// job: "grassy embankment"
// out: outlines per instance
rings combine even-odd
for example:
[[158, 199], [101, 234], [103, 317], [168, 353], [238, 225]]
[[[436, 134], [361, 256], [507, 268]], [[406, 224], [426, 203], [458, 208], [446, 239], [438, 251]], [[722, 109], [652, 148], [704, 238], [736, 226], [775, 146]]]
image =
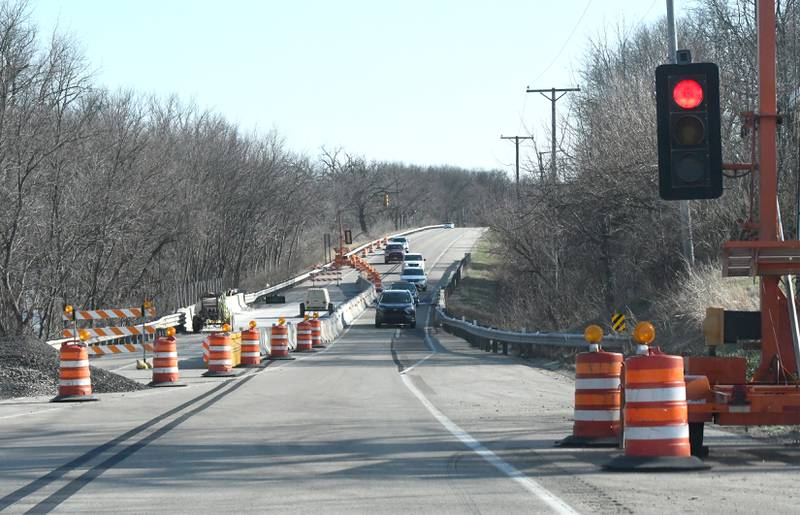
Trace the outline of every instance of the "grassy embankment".
[[[710, 306], [724, 307], [729, 310], [758, 310], [758, 283], [749, 278], [722, 278], [721, 267], [717, 262], [697, 265], [693, 270], [677, 275], [670, 286], [659, 296], [642, 308], [640, 313], [627, 312], [629, 330], [640, 320], [650, 320], [657, 326], [657, 343], [664, 351], [678, 354], [685, 353], [695, 355], [706, 354], [706, 349], [702, 329], [706, 308]], [[470, 320], [477, 320], [483, 324], [504, 328], [508, 319], [502, 311], [502, 304], [499, 292], [503, 290], [501, 280], [496, 272], [502, 263], [503, 253], [494, 248], [488, 231], [478, 243], [472, 254], [472, 263], [464, 279], [448, 301], [448, 311], [458, 317], [463, 316]], [[758, 351], [745, 350], [736, 345], [727, 345], [720, 349], [719, 355], [733, 355], [747, 357], [751, 372], [761, 355]], [[596, 322], [598, 314], [586, 313], [586, 324]], [[579, 330], [574, 326], [569, 332]]]
[[479, 241], [471, 255], [471, 263], [464, 278], [451, 296], [447, 299], [447, 308], [450, 313], [458, 317], [464, 316], [467, 320], [476, 320], [486, 325], [501, 326], [503, 318], [502, 314], [498, 312], [498, 293], [499, 281], [494, 272], [502, 257], [494, 251], [488, 231]]

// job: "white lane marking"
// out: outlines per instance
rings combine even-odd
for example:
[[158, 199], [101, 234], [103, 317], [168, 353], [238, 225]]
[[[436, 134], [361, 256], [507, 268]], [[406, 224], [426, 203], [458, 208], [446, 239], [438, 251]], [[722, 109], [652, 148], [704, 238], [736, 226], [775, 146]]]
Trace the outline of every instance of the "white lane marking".
[[428, 308], [427, 315], [423, 330], [425, 331], [424, 336], [424, 340], [426, 344], [429, 348], [431, 352], [430, 354], [415, 363], [409, 367], [400, 372], [401, 375], [405, 375], [416, 367], [437, 354], [438, 352], [433, 345], [428, 332], [429, 328], [428, 328], [430, 320], [432, 308]]
[[409, 389], [437, 420], [440, 424], [465, 445], [493, 466], [544, 502], [556, 513], [563, 514], [575, 514], [579, 513], [561, 499], [534, 480], [528, 477], [484, 446], [437, 409], [413, 384], [409, 376], [401, 374], [401, 378], [405, 386]]
[[0, 419], [5, 419], [16, 418], [24, 416], [35, 415], [42, 413], [56, 410], [65, 409], [64, 407], [53, 407], [55, 408], [43, 409], [36, 411], [29, 412], [10, 415], [0, 416]]
[[[438, 354], [438, 352], [433, 344], [429, 334], [429, 326], [433, 305], [429, 305], [425, 323], [423, 328], [424, 332], [424, 340], [431, 353], [413, 364], [399, 373], [403, 376], [432, 357]], [[444, 255], [451, 247], [463, 237], [467, 233], [463, 233], [453, 240], [438, 256], [431, 267], [431, 271], [437, 266]]]
[[398, 338], [400, 335], [400, 330], [401, 329], [397, 328], [394, 333], [394, 338]]

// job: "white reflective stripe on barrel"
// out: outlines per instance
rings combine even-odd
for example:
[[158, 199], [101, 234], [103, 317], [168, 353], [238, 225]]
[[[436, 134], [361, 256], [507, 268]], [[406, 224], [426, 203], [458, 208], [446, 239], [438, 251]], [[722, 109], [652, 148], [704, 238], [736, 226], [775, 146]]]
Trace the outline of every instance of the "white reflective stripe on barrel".
[[177, 372], [179, 371], [178, 367], [164, 367], [162, 368], [154, 368], [152, 369], [154, 374], [165, 373], [170, 373]]
[[640, 427], [626, 426], [624, 429], [624, 436], [625, 440], [651, 440], [674, 439], [689, 439], [689, 429], [686, 423], [681, 425], [654, 426], [652, 427]]
[[60, 363], [60, 367], [65, 368], [74, 368], [89, 367], [89, 360], [82, 360], [66, 361], [62, 360]]
[[616, 389], [620, 388], [621, 382], [619, 377], [612, 378], [603, 378], [581, 379], [576, 379], [575, 384], [575, 390], [581, 390], [606, 389]]
[[298, 330], [297, 333], [299, 335], [309, 335], [311, 334], [311, 330]]
[[91, 385], [91, 378], [82, 378], [80, 379], [59, 379], [59, 386], [86, 386]]
[[231, 346], [224, 345], [226, 346], [210, 346], [209, 349], [210, 351], [215, 352], [222, 351], [231, 350]]
[[169, 358], [178, 357], [178, 353], [176, 352], [155, 352], [153, 356], [155, 357], [153, 358]]
[[208, 363], [210, 365], [232, 365], [232, 360], [228, 359], [223, 359], [221, 360], [209, 360]]
[[243, 357], [256, 357], [260, 356], [260, 352], [242, 352], [241, 355]]
[[625, 393], [625, 399], [626, 403], [637, 402], [657, 402], [686, 401], [686, 388], [682, 386], [680, 387], [658, 388], [648, 388], [642, 389], [629, 387]]
[[574, 410], [574, 421], [616, 421], [620, 420], [620, 410]]

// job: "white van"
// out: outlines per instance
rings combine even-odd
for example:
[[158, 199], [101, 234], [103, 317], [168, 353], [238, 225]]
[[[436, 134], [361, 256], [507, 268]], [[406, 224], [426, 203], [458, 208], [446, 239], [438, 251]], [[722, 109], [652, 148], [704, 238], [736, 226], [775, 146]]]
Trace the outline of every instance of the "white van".
[[306, 291], [305, 302], [300, 303], [300, 317], [303, 317], [307, 311], [327, 311], [332, 314], [334, 310], [333, 304], [330, 301], [329, 291], [325, 288], [310, 288]]

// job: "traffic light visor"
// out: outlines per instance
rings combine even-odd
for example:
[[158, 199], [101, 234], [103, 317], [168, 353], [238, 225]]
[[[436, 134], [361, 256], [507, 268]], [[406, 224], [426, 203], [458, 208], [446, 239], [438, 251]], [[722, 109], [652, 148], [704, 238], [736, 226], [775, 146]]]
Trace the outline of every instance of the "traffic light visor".
[[673, 89], [673, 99], [677, 105], [684, 109], [693, 109], [700, 105], [703, 100], [703, 87], [697, 81], [690, 79], [685, 79], [678, 82]]

